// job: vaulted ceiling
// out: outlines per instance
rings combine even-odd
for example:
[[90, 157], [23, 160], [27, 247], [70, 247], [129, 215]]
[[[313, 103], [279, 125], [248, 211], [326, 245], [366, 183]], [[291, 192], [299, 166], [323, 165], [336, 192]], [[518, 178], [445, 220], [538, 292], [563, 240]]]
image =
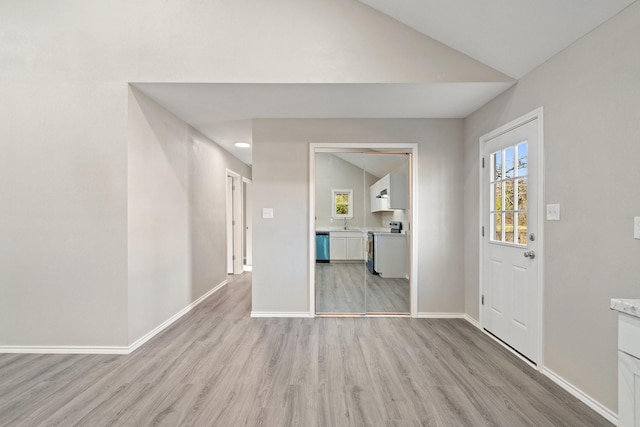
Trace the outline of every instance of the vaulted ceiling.
[[[408, 57], [427, 54], [431, 55], [423, 65], [429, 81], [364, 83], [149, 83], [135, 83], [136, 87], [219, 144], [247, 164], [251, 164], [251, 150], [236, 148], [233, 143], [240, 140], [251, 142], [251, 120], [257, 118], [378, 118], [386, 117], [463, 118], [511, 86], [520, 78], [635, 1], [628, 0], [360, 0], [362, 17], [378, 24], [371, 26], [371, 38], [399, 41], [410, 37], [413, 51], [401, 53]], [[380, 18], [376, 13], [390, 24], [380, 29]], [[417, 42], [412, 32], [423, 34]], [[397, 49], [407, 49], [406, 45], [398, 45]], [[385, 60], [381, 50], [380, 62]], [[405, 25], [393, 24], [396, 20]], [[376, 49], [375, 42], [369, 49]]]
[[629, 0], [452, 0], [359, 0], [364, 3], [434, 39], [516, 79], [520, 78], [635, 1]]

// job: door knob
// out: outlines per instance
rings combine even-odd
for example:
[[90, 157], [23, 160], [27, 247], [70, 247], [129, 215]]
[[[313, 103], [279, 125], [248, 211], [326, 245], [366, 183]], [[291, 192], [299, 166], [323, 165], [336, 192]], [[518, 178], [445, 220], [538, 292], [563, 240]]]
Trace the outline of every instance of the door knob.
[[535, 252], [532, 250], [524, 253], [524, 257], [532, 259], [536, 258], [535, 257]]

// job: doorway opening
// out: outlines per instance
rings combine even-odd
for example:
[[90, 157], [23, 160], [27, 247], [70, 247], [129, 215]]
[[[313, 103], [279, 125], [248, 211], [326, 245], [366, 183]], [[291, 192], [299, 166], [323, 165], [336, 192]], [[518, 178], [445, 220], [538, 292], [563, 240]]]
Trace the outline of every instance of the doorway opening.
[[243, 252], [242, 256], [243, 268], [244, 271], [252, 271], [252, 189], [252, 181], [244, 176], [242, 179], [242, 188], [243, 206], [242, 213], [243, 231], [242, 229], [243, 237]]
[[226, 174], [226, 240], [227, 274], [240, 274], [243, 270], [243, 234], [242, 230], [243, 226], [243, 210], [242, 183], [240, 174], [227, 169]]
[[389, 144], [311, 144], [310, 157], [310, 268], [310, 305], [312, 313], [317, 316], [409, 316], [417, 311], [417, 264], [415, 258], [417, 242], [416, 181], [416, 164], [417, 144]]

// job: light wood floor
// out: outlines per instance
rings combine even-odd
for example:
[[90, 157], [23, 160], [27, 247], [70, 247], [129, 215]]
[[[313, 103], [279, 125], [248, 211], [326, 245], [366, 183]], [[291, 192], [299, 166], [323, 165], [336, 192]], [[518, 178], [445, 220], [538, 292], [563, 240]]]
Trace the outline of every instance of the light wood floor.
[[410, 303], [410, 287], [408, 279], [385, 279], [368, 271], [365, 263], [316, 263], [316, 313], [409, 313]]
[[547, 379], [518, 360], [464, 320], [393, 318], [273, 318], [250, 318], [250, 274], [245, 274], [214, 295], [159, 336], [129, 356], [0, 354], [0, 425], [123, 426], [165, 425], [216, 426], [343, 426], [358, 425], [385, 426], [602, 426], [610, 424]]

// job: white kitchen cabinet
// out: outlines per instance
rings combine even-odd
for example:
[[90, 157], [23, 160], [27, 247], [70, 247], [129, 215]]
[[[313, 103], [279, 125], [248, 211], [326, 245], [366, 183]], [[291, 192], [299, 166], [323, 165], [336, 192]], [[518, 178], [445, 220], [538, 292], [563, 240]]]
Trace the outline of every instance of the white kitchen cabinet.
[[374, 239], [374, 263], [376, 272], [383, 278], [408, 278], [409, 260], [409, 252], [407, 234], [385, 233], [376, 233]]
[[618, 315], [618, 424], [621, 427], [640, 427], [640, 316], [640, 300], [634, 300], [612, 299], [611, 308], [621, 311]]
[[387, 200], [382, 198], [375, 197], [380, 193], [380, 189], [381, 185], [378, 182], [370, 187], [370, 206], [371, 212], [379, 212], [388, 210], [387, 204]]
[[619, 427], [640, 427], [640, 359], [623, 352], [619, 350], [618, 355], [618, 367], [619, 383], [618, 387], [619, 397], [618, 407], [619, 413]]
[[346, 238], [346, 256], [348, 260], [364, 260], [364, 239], [362, 235], [358, 237], [350, 237]]
[[[408, 187], [407, 176], [402, 173], [389, 173], [375, 183], [370, 188], [370, 198], [371, 212], [377, 212], [398, 209], [408, 209]], [[376, 197], [382, 193], [386, 193], [386, 197], [382, 198]]]
[[619, 426], [624, 427], [629, 426], [636, 427], [640, 427], [640, 318], [621, 313], [619, 316], [619, 340], [618, 345], [619, 377], [618, 381], [619, 403]]
[[331, 233], [330, 242], [330, 261], [339, 260], [346, 260], [346, 238], [342, 237], [333, 237], [333, 233]]
[[364, 241], [365, 237], [364, 233], [357, 231], [337, 231], [333, 232], [330, 232], [330, 261], [349, 260], [355, 260], [357, 261], [365, 259], [364, 246]]

